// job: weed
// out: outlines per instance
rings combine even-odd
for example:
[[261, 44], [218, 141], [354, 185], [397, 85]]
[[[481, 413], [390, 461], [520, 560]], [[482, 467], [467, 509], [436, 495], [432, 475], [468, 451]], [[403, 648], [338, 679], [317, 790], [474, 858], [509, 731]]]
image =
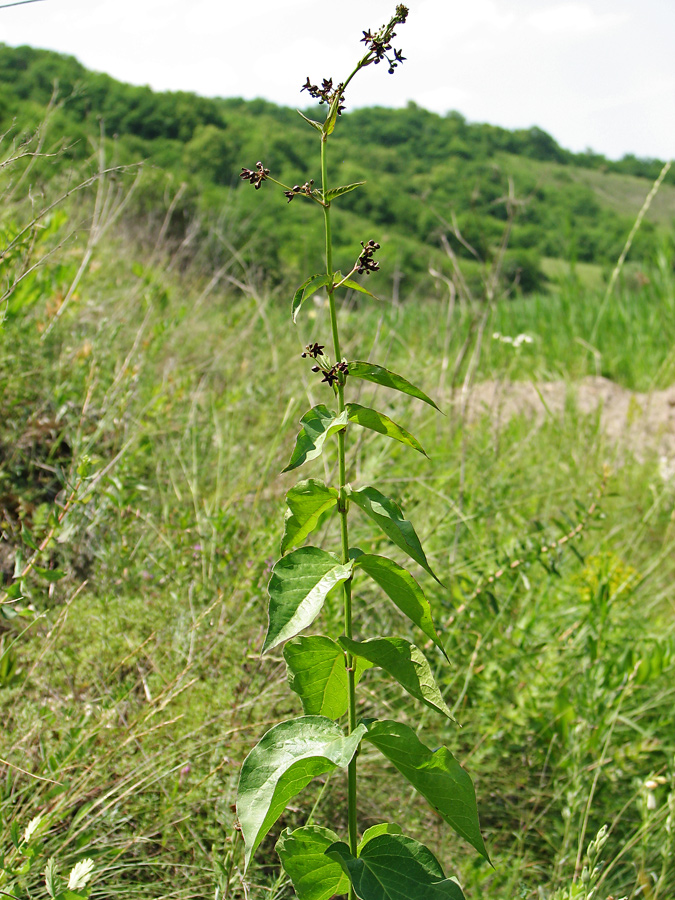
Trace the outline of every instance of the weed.
[[[243, 763], [238, 788], [237, 811], [245, 846], [245, 866], [289, 803], [312, 779], [346, 767], [348, 783], [348, 842], [341, 841], [335, 831], [311, 823], [282, 833], [276, 848], [300, 900], [316, 900], [349, 891], [350, 900], [400, 896], [402, 882], [407, 897], [464, 897], [455, 878], [447, 878], [431, 851], [390, 822], [374, 824], [359, 837], [357, 814], [357, 757], [363, 744], [374, 746], [431, 805], [438, 815], [488, 860], [479, 825], [476, 798], [470, 778], [446, 747], [431, 752], [409, 725], [391, 720], [357, 719], [357, 685], [366, 668], [380, 667], [410, 695], [445, 716], [453, 718], [424, 654], [408, 640], [391, 636], [355, 641], [356, 621], [352, 590], [355, 577], [363, 573], [373, 580], [400, 611], [418, 627], [430, 645], [445, 655], [426, 596], [411, 574], [387, 556], [366, 553], [349, 544], [349, 508], [357, 508], [378, 526], [382, 534], [437, 580], [416, 532], [396, 502], [371, 485], [355, 488], [347, 481], [346, 441], [353, 425], [380, 433], [426, 455], [420, 442], [409, 432], [381, 412], [344, 399], [349, 380], [360, 379], [405, 393], [437, 408], [433, 400], [401, 376], [377, 364], [347, 359], [341, 349], [335, 294], [343, 287], [370, 294], [353, 276], [377, 272], [380, 244], [372, 239], [361, 242], [361, 250], [347, 276], [334, 269], [330, 212], [333, 203], [360, 186], [360, 182], [330, 189], [327, 174], [327, 145], [343, 109], [347, 86], [361, 69], [385, 60], [390, 75], [405, 58], [392, 45], [397, 25], [405, 23], [409, 11], [400, 4], [387, 25], [362, 34], [367, 51], [344, 83], [324, 79], [320, 88], [308, 80], [302, 88], [329, 108], [324, 123], [303, 117], [321, 136], [321, 188], [315, 188], [313, 180], [291, 187], [281, 184], [288, 202], [299, 196], [323, 208], [327, 271], [310, 276], [295, 292], [291, 312], [295, 323], [305, 300], [321, 288], [328, 294], [333, 357], [316, 341], [306, 346], [302, 355], [332, 391], [337, 413], [321, 403], [304, 414], [287, 472], [322, 455], [331, 436], [337, 439], [338, 487], [313, 478], [300, 482], [287, 493], [288, 510], [281, 546], [282, 558], [275, 564], [269, 586], [269, 622], [263, 654], [283, 644], [290, 686], [299, 696], [306, 716], [281, 722], [265, 734]], [[344, 609], [344, 634], [336, 640], [326, 635], [299, 636], [318, 617], [331, 590], [341, 587]], [[333, 512], [340, 516], [341, 555], [302, 544]], [[252, 169], [242, 168], [241, 176], [258, 191], [267, 180], [279, 184], [261, 161]], [[346, 732], [336, 722], [348, 714]]]

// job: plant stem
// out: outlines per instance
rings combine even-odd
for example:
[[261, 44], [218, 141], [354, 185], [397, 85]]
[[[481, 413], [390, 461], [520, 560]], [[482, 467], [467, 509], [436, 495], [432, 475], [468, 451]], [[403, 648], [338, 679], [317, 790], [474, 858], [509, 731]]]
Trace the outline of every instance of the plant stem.
[[[342, 561], [345, 565], [349, 560], [348, 514], [346, 490], [346, 466], [345, 429], [338, 432], [339, 498]], [[330, 204], [324, 204], [324, 214], [326, 245], [326, 266], [329, 279], [328, 292], [330, 316], [335, 361], [340, 362], [342, 358], [340, 346], [333, 282], [332, 242], [330, 216]], [[355, 754], [348, 767], [348, 830], [350, 851], [355, 857], [357, 850], [357, 762]], [[356, 726], [356, 711], [354, 661], [351, 654], [347, 654], [348, 685], [349, 697], [348, 722], [348, 733], [352, 733]], [[347, 637], [351, 639], [353, 634], [352, 615], [351, 577], [343, 583], [344, 613], [344, 630]], [[327, 189], [327, 168], [326, 151], [327, 135], [323, 134], [321, 142], [321, 154], [322, 188], [325, 196]], [[337, 387], [338, 407], [340, 414], [345, 410], [344, 387], [339, 381]], [[354, 888], [350, 888], [349, 899], [355, 900]]]

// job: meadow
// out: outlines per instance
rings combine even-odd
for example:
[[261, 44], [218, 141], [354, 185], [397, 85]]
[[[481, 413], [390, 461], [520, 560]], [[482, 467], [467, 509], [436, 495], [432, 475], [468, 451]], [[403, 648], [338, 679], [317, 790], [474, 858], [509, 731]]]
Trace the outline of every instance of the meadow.
[[[273, 723], [299, 713], [280, 652], [260, 656], [266, 625], [266, 587], [277, 550], [289, 475], [282, 475], [303, 410], [322, 399], [299, 354], [330, 327], [320, 293], [299, 326], [290, 325], [290, 294], [223, 233], [215, 260], [189, 241], [190, 229], [175, 230], [170, 194], [160, 212], [137, 203], [138, 168], [109, 165], [102, 147], [87, 167], [64, 169], [34, 192], [34, 147], [6, 144], [1, 163], [2, 329], [0, 336], [0, 571], [0, 892], [17, 899], [53, 896], [43, 874], [49, 858], [63, 875], [86, 857], [95, 861], [91, 897], [291, 898], [270, 838], [244, 881], [242, 845], [232, 809], [239, 767], [251, 744]], [[349, 460], [357, 481], [384, 484], [418, 523], [428, 556], [447, 588], [419, 574], [440, 625], [450, 667], [437, 657], [436, 677], [461, 729], [416, 712], [372, 670], [364, 675], [360, 715], [395, 714], [450, 748], [474, 779], [482, 827], [495, 868], [478, 859], [368, 751], [361, 755], [363, 828], [377, 819], [405, 821], [458, 875], [468, 898], [558, 900], [591, 897], [581, 874], [588, 845], [606, 824], [594, 897], [666, 899], [675, 893], [675, 660], [673, 562], [675, 484], [654, 441], [616, 443], [604, 433], [600, 412], [581, 413], [576, 398], [582, 378], [600, 375], [633, 392], [668, 388], [675, 377], [675, 277], [672, 247], [665, 238], [649, 260], [625, 268], [609, 296], [604, 271], [551, 263], [548, 293], [482, 292], [480, 269], [472, 270], [471, 285], [440, 276], [433, 296], [362, 303], [354, 293], [343, 310], [345, 354], [377, 359], [410, 378], [439, 403], [443, 416], [366, 384], [361, 399], [408, 423], [432, 457], [411, 470], [407, 447], [354, 443]], [[275, 830], [312, 821], [344, 827], [347, 788], [339, 774], [317, 783], [286, 813]], [[565, 384], [563, 412], [501, 414], [511, 381]], [[355, 583], [358, 630], [387, 633], [396, 616], [364, 582]], [[367, 552], [383, 551], [384, 541], [362, 524], [353, 538]], [[490, 403], [470, 402], [475, 384], [495, 385]], [[336, 460], [328, 456], [311, 464], [313, 474], [329, 479]], [[328, 621], [340, 632], [340, 604], [328, 596]], [[636, 399], [626, 425], [638, 425], [644, 410]], [[336, 545], [331, 524], [321, 532], [320, 546]]]

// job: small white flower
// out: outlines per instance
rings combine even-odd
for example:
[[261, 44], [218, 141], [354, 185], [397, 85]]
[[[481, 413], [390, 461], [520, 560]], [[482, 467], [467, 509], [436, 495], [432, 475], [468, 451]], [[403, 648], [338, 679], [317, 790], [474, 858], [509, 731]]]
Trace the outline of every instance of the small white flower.
[[515, 338], [507, 335], [503, 335], [499, 332], [494, 332], [492, 336], [493, 340], [497, 340], [502, 343], [510, 345], [517, 349], [524, 343], [533, 343], [533, 338], [526, 334], [522, 333], [516, 336]]
[[70, 873], [68, 884], [68, 889], [72, 891], [77, 891], [83, 889], [91, 877], [94, 867], [94, 861], [89, 858], [77, 863], [73, 868]]
[[24, 833], [24, 842], [28, 843], [35, 832], [38, 828], [40, 824], [42, 819], [42, 815], [38, 815], [31, 820], [26, 827]]

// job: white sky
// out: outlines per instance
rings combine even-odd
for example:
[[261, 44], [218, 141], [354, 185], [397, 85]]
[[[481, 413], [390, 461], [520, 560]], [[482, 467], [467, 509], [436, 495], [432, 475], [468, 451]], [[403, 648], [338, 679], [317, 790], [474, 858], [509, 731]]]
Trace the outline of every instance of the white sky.
[[[401, 48], [408, 61], [390, 77], [383, 65], [362, 72], [348, 95], [348, 106], [375, 104], [401, 106], [410, 100], [439, 113], [456, 108], [471, 121], [483, 121], [511, 128], [538, 125], [553, 135], [563, 146], [576, 151], [590, 147], [615, 159], [628, 152], [670, 159], [675, 153], [675, 0], [408, 0], [410, 19], [399, 31], [393, 46]], [[27, 44], [73, 54], [88, 67], [136, 84], [148, 84], [158, 90], [191, 90], [207, 96], [261, 96], [289, 106], [307, 106], [307, 95], [297, 93], [306, 77], [344, 79], [364, 46], [358, 43], [363, 29], [378, 27], [390, 17], [397, 0], [150, 0], [46, 0], [0, 11], [0, 41], [12, 45]]]

